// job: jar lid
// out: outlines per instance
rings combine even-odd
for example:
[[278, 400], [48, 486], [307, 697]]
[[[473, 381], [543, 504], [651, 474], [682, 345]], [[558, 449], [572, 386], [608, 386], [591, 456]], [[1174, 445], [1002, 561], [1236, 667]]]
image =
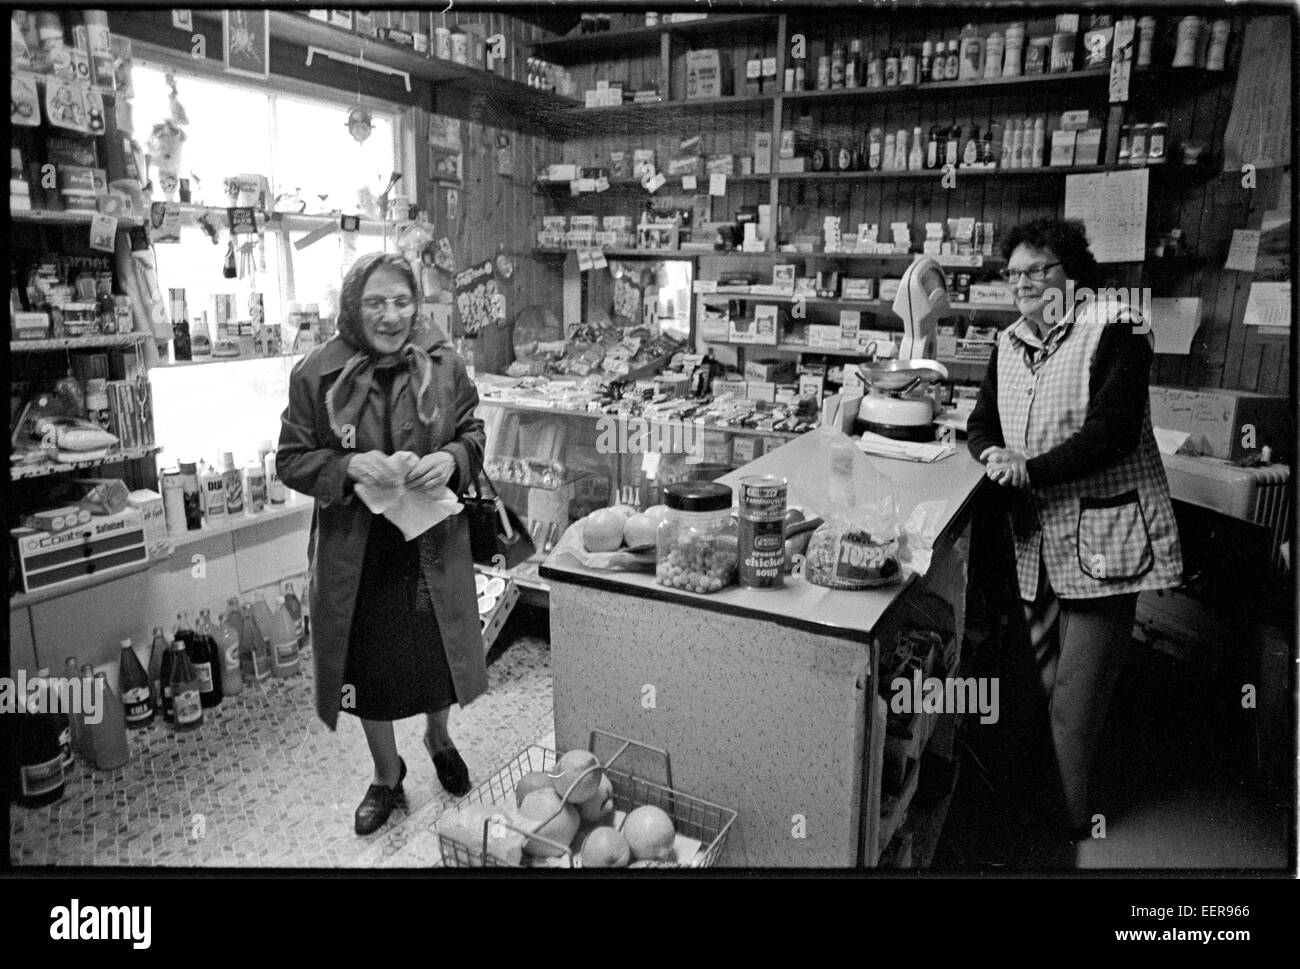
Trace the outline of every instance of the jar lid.
[[731, 510], [732, 504], [732, 489], [725, 485], [707, 481], [686, 481], [667, 485], [664, 489], [665, 505], [672, 510], [692, 512], [701, 512]]

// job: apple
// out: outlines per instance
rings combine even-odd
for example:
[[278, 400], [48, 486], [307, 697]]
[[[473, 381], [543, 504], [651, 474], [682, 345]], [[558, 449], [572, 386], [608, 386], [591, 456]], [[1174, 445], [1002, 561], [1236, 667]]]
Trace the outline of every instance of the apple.
[[628, 814], [622, 827], [622, 832], [630, 847], [633, 858], [639, 861], [670, 861], [674, 859], [675, 828], [669, 815], [659, 807], [651, 805], [641, 805]]
[[[562, 803], [559, 795], [552, 789], [541, 788], [530, 793], [523, 799], [519, 809], [521, 816], [532, 822], [542, 822], [531, 831], [562, 845], [568, 846], [578, 831], [580, 821], [576, 808]], [[559, 857], [563, 852], [558, 848], [530, 837], [524, 844], [524, 851], [531, 855], [545, 857]]]
[[516, 807], [522, 805], [524, 798], [530, 793], [539, 789], [553, 789], [551, 778], [543, 772], [535, 771], [524, 776], [515, 787], [515, 797]]
[[613, 797], [613, 786], [608, 777], [602, 773], [599, 784], [597, 793], [587, 801], [577, 805], [580, 817], [585, 822], [593, 822], [603, 820], [613, 815], [615, 808]]
[[642, 514], [632, 515], [625, 523], [623, 531], [624, 542], [628, 548], [638, 548], [655, 545], [657, 537], [658, 523], [647, 516]]
[[587, 835], [580, 852], [582, 868], [609, 868], [626, 867], [631, 861], [630, 847], [623, 835], [614, 828], [605, 826], [596, 828]]
[[590, 552], [611, 552], [616, 550], [622, 545], [624, 518], [616, 509], [598, 509], [582, 521], [582, 533], [586, 550]]
[[[576, 805], [586, 803], [598, 793], [600, 780], [603, 774], [599, 760], [592, 752], [579, 748], [567, 752], [559, 759], [555, 772], [549, 777], [554, 789], [567, 803]], [[596, 768], [588, 773], [589, 768]]]

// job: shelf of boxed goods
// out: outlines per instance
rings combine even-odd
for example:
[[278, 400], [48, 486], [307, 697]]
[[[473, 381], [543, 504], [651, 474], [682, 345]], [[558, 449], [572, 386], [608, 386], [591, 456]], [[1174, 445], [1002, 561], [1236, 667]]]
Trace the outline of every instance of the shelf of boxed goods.
[[[647, 192], [640, 179], [628, 177], [609, 178], [609, 188], [605, 192], [593, 191], [586, 191], [574, 194], [571, 187], [573, 183], [567, 180], [554, 180], [538, 179], [535, 184], [535, 191], [540, 194], [570, 196], [576, 198], [589, 198], [609, 192], [627, 192], [642, 193], [647, 197], [657, 197], [660, 193]], [[727, 175], [728, 184], [765, 183], [770, 181], [771, 175], [751, 175]], [[670, 182], [660, 191], [665, 195], [678, 191], [699, 191], [682, 189], [680, 185], [680, 176], [672, 176]], [[697, 186], [702, 185], [707, 188], [707, 175], [697, 176]]]
[[11, 481], [16, 481], [68, 472], [84, 470], [122, 461], [141, 459], [162, 452], [162, 446], [153, 446], [130, 448], [112, 452], [104, 456], [73, 462], [46, 462], [11, 465]]
[[[89, 211], [22, 210], [9, 212], [11, 221], [18, 224], [31, 224], [65, 226], [89, 226], [93, 219], [100, 213]], [[142, 217], [116, 215], [118, 229], [125, 229], [143, 226], [146, 222]]]
[[764, 26], [776, 27], [777, 17], [772, 14], [711, 14], [704, 18], [677, 23], [662, 23], [651, 26], [574, 35], [538, 42], [531, 45], [535, 56], [557, 64], [574, 64], [612, 54], [622, 57], [658, 50], [662, 35], [684, 39], [702, 39], [716, 33], [741, 31]]
[[10, 353], [34, 352], [135, 346], [149, 339], [149, 334], [134, 332], [127, 334], [106, 334], [90, 336], [30, 340], [10, 341]]
[[148, 560], [117, 568], [101, 574], [92, 574], [57, 586], [28, 593], [19, 592], [10, 597], [9, 606], [11, 613], [16, 610], [65, 596], [77, 593], [96, 586], [148, 571], [155, 565], [170, 558], [172, 551], [168, 546], [157, 546], [150, 549]]

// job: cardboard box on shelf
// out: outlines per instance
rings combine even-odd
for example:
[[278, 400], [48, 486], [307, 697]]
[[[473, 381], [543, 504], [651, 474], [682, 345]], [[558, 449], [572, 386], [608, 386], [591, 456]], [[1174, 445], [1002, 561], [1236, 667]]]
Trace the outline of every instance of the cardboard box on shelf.
[[744, 375], [747, 380], [754, 380], [772, 383], [779, 383], [788, 382], [794, 377], [794, 365], [792, 360], [752, 360], [745, 364]]
[[1198, 389], [1152, 386], [1149, 391], [1152, 423], [1156, 427], [1189, 433], [1189, 444], [1200, 453], [1219, 459], [1235, 461], [1257, 452], [1266, 445], [1271, 448], [1274, 461], [1289, 461], [1291, 456], [1292, 418], [1287, 398], [1235, 390], [1206, 388]]
[[759, 400], [771, 403], [775, 403], [776, 384], [751, 380], [746, 382], [746, 396], [748, 399]]
[[685, 97], [689, 100], [721, 97], [730, 93], [730, 74], [717, 49], [689, 50], [686, 57], [687, 84]]

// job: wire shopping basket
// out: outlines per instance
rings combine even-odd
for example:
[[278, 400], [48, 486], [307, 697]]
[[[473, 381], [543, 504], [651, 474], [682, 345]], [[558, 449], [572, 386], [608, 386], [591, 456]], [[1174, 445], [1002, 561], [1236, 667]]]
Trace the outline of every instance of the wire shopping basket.
[[[671, 762], [666, 751], [600, 730], [592, 730], [587, 749], [594, 753], [598, 735], [619, 744], [617, 751], [601, 765], [612, 786], [615, 810], [626, 814], [643, 805], [658, 806], [670, 816], [677, 834], [699, 841], [700, 849], [686, 865], [664, 862], [655, 863], [655, 867], [710, 867], [716, 864], [724, 849], [729, 831], [737, 812], [672, 788]], [[439, 830], [439, 843], [444, 865], [451, 867], [519, 867], [490, 849], [490, 841], [507, 831], [546, 848], [567, 867], [578, 867], [575, 851], [572, 847], [513, 825], [503, 814], [483, 819], [481, 836], [472, 843]], [[457, 808], [469, 805], [512, 805], [516, 786], [528, 773], [539, 772], [554, 775], [558, 761], [555, 750], [532, 744], [458, 802]], [[662, 758], [666, 784], [655, 783], [614, 765], [634, 746]]]

